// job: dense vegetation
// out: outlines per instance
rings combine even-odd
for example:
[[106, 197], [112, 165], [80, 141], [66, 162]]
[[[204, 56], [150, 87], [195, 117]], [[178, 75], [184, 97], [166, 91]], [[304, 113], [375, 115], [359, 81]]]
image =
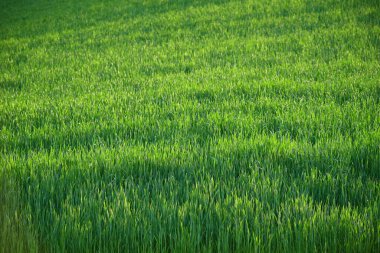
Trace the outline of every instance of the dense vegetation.
[[1, 0], [0, 8], [0, 252], [354, 252], [380, 252], [380, 0], [175, 1], [93, 1]]

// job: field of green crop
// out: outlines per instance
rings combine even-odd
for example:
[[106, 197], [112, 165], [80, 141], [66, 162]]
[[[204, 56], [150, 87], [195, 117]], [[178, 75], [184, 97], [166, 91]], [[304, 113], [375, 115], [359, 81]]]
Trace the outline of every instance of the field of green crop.
[[380, 252], [380, 0], [294, 0], [210, 1], [70, 0], [0, 0], [0, 252], [326, 252]]

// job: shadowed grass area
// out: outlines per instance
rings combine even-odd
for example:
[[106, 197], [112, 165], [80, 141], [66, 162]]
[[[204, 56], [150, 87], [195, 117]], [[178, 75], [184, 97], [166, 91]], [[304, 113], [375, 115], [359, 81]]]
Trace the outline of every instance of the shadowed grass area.
[[0, 200], [1, 204], [0, 209], [0, 252], [39, 252], [40, 248], [40, 243], [38, 242], [37, 235], [33, 228], [31, 217], [30, 209], [26, 209], [23, 202], [19, 202], [21, 198], [18, 190], [14, 188], [15, 185], [12, 179], [2, 174], [0, 177], [1, 186], [0, 191]]
[[4, 1], [0, 3], [0, 198], [0, 252], [9, 252], [378, 252], [380, 248], [380, 144], [380, 3], [371, 0], [313, 1], [303, 0], [277, 1], [95, 1]]

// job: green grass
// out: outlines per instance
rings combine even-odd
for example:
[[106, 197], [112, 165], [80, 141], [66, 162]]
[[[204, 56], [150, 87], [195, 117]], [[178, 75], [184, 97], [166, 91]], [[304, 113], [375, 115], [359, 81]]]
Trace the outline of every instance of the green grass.
[[380, 252], [380, 2], [375, 0], [209, 1], [91, 1], [1, 0], [0, 8], [0, 252]]

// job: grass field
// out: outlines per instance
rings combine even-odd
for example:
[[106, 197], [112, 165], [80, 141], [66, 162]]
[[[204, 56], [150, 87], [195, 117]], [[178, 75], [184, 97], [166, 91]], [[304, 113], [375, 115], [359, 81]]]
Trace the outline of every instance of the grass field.
[[0, 0], [0, 252], [355, 252], [380, 252], [380, 0], [366, 0], [144, 1]]

